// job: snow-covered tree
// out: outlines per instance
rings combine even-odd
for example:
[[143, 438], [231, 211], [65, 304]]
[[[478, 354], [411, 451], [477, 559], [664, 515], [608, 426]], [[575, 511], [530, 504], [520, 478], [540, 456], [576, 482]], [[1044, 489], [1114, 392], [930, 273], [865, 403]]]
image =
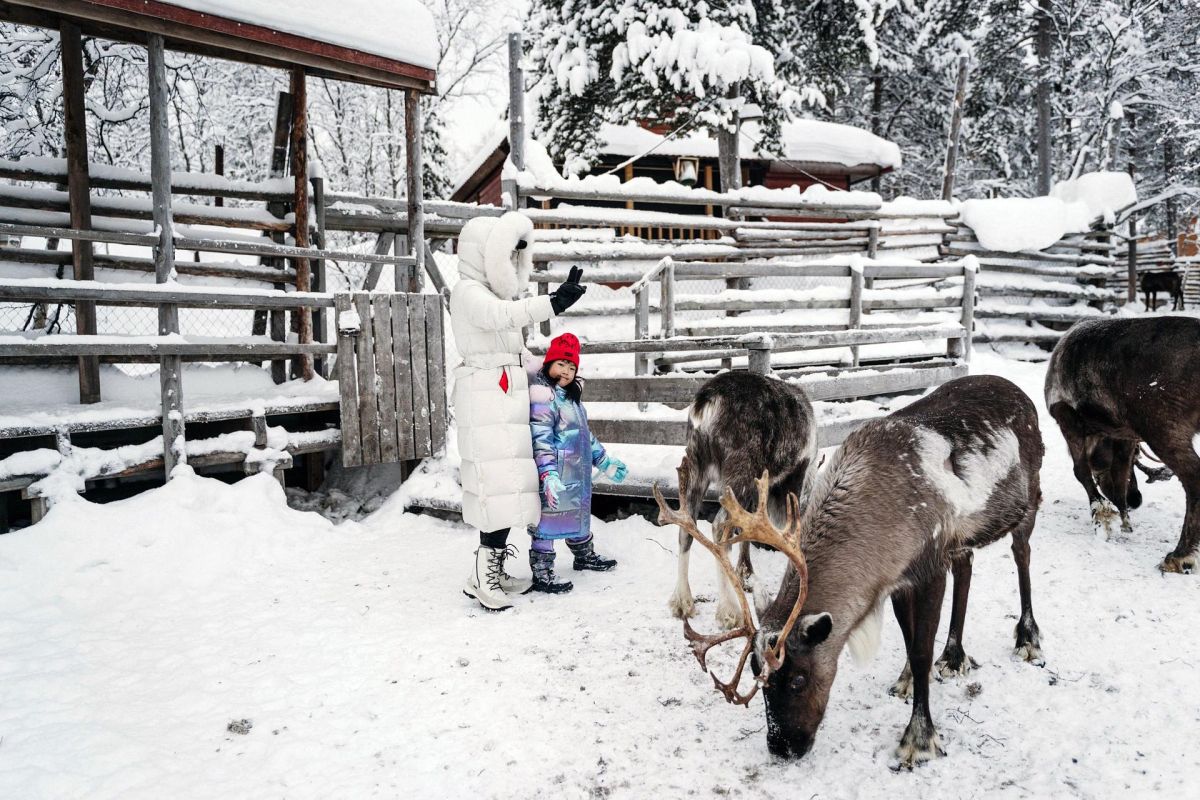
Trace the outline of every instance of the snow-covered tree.
[[[541, 0], [535, 2], [530, 27], [537, 35], [530, 43], [534, 74], [540, 77], [534, 91], [537, 101], [537, 127], [556, 158], [574, 173], [590, 167], [597, 160], [597, 130], [600, 122], [650, 121], [669, 126], [714, 130], [732, 125], [735, 114], [749, 102], [763, 109], [766, 144], [777, 144], [778, 124], [804, 102], [820, 102], [820, 94], [810, 87], [795, 88], [775, 76], [775, 53], [751, 39], [759, 21], [754, 2], [714, 2], [607, 0], [586, 3], [579, 0]], [[762, 4], [773, 14], [782, 13], [775, 3]]]

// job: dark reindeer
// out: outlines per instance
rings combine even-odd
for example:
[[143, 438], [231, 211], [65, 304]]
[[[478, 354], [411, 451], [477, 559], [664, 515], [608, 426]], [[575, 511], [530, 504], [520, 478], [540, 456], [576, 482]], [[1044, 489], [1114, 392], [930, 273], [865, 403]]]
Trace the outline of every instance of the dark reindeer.
[[[754, 373], [740, 371], [723, 373], [706, 382], [697, 393], [690, 409], [686, 453], [696, 476], [686, 489], [680, 486], [680, 497], [693, 519], [697, 517], [709, 487], [730, 488], [738, 501], [745, 505], [755, 497], [755, 479], [766, 470], [773, 476], [769, 496], [769, 506], [776, 519], [781, 519], [789, 492], [805, 497], [815, 472], [816, 430], [811, 403], [801, 387]], [[694, 615], [695, 609], [688, 578], [689, 554], [692, 538], [682, 527], [679, 532], [678, 582], [668, 604], [674, 616], [685, 619]], [[752, 590], [760, 610], [770, 601], [764, 587], [754, 579], [748, 544], [743, 543], [739, 560], [739, 585]], [[719, 625], [732, 629], [740, 619], [734, 587], [723, 580], [716, 614]], [[714, 530], [724, 521], [724, 510], [714, 522]]]
[[1172, 271], [1166, 272], [1146, 272], [1141, 275], [1141, 286], [1146, 298], [1145, 303], [1147, 311], [1153, 311], [1157, 309], [1157, 292], [1166, 292], [1172, 300], [1172, 310], [1184, 310], [1183, 282], [1180, 274]]
[[[731, 540], [769, 543], [786, 553], [791, 561], [774, 601], [755, 626], [742, 596], [743, 622], [739, 629], [722, 635], [702, 637], [685, 624], [685, 633], [702, 665], [709, 648], [743, 634], [749, 640], [731, 682], [713, 681], [731, 702], [746, 704], [764, 686], [768, 749], [775, 755], [801, 757], [810, 749], [826, 708], [842, 650], [857, 632], [877, 637], [882, 600], [890, 598], [903, 634], [912, 676], [913, 714], [895, 755], [903, 768], [943, 754], [929, 709], [929, 679], [948, 566], [954, 565], [955, 587], [950, 634], [941, 661], [961, 672], [970, 664], [961, 647], [971, 569], [970, 551], [1011, 535], [1019, 579], [1021, 614], [1015, 630], [1017, 650], [1027, 661], [1040, 658], [1039, 635], [1030, 604], [1029, 543], [1040, 498], [1039, 473], [1043, 452], [1034, 404], [1011, 382], [991, 375], [959, 378], [886, 418], [868, 422], [851, 434], [815, 483], [807, 509], [797, 520], [799, 503], [792, 502], [786, 526], [780, 531], [760, 509], [766, 493], [766, 475], [759, 491], [760, 510], [750, 515], [728, 490], [721, 503], [738, 533]], [[656, 488], [661, 524], [678, 524], [704, 543], [689, 514], [670, 510]], [[748, 658], [757, 677], [751, 691], [742, 695], [736, 686]], [[681, 487], [688, 482], [692, 466], [686, 458], [680, 468]]]
[[[1127, 511], [1140, 505], [1141, 498], [1131, 471], [1142, 441], [1183, 484], [1187, 503], [1179, 544], [1159, 564], [1163, 572], [1188, 573], [1194, 568], [1200, 543], [1200, 370], [1200, 320], [1178, 315], [1129, 319], [1097, 319], [1077, 323], [1060, 339], [1050, 357], [1045, 386], [1046, 406], [1061, 428], [1074, 465], [1074, 474], [1088, 495], [1094, 527], [1108, 537], [1114, 517], [1119, 514], [1124, 531], [1132, 530]], [[1116, 506], [1116, 512], [1103, 500], [1107, 498]]]

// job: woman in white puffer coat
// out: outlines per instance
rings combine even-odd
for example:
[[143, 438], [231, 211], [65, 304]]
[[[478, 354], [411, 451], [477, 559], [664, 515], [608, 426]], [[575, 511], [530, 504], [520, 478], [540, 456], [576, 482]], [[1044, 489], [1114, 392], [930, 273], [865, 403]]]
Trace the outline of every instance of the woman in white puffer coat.
[[452, 291], [450, 303], [451, 326], [462, 363], [455, 368], [454, 405], [462, 463], [460, 477], [463, 493], [462, 519], [481, 532], [474, 567], [463, 591], [491, 611], [512, 607], [507, 594], [528, 592], [532, 582], [508, 575], [504, 569], [509, 528], [536, 526], [540, 518], [539, 486], [530, 433], [528, 381], [521, 355], [526, 352], [521, 329], [560, 314], [587, 290], [577, 282], [583, 271], [573, 268], [567, 281], [551, 294], [521, 299], [532, 270], [533, 225], [526, 216], [511, 211], [500, 217], [476, 217], [463, 226], [458, 243], [460, 280]]

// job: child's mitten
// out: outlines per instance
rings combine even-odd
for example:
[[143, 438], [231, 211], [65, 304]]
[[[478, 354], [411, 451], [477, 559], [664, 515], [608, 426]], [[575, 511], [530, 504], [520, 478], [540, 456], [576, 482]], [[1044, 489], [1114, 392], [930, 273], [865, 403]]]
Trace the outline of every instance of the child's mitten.
[[557, 509], [560, 494], [565, 490], [565, 486], [556, 472], [551, 471], [546, 474], [543, 480], [542, 487], [542, 494], [547, 506], [551, 509]]
[[628, 470], [624, 462], [618, 459], [606, 455], [598, 466], [601, 471], [608, 475], [617, 483], [621, 483], [625, 480]]

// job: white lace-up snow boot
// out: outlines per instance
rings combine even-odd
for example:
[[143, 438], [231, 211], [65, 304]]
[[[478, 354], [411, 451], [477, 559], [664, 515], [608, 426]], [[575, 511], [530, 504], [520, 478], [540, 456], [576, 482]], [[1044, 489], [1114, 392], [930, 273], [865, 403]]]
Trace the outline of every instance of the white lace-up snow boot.
[[499, 583], [504, 592], [509, 595], [521, 595], [530, 591], [534, 582], [530, 579], [513, 576], [507, 573], [504, 562], [510, 557], [516, 558], [518, 554], [517, 548], [510, 543], [501, 552], [500, 578]]
[[492, 548], [481, 546], [476, 551], [475, 563], [470, 576], [463, 590], [464, 595], [476, 598], [485, 609], [498, 611], [509, 609], [512, 605], [501, 584], [501, 577], [503, 573], [503, 562], [506, 554], [504, 548]]

